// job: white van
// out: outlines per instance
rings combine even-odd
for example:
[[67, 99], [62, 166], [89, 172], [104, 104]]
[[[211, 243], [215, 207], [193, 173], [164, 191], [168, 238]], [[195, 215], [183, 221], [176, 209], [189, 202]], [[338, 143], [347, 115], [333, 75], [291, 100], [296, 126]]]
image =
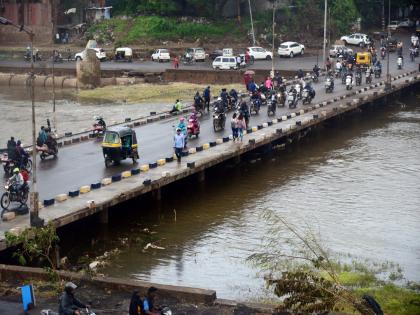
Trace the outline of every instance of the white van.
[[238, 69], [238, 67], [235, 56], [227, 57], [223, 56], [219, 56], [212, 62], [213, 69], [221, 69], [219, 70], [225, 69], [229, 70], [230, 69]]

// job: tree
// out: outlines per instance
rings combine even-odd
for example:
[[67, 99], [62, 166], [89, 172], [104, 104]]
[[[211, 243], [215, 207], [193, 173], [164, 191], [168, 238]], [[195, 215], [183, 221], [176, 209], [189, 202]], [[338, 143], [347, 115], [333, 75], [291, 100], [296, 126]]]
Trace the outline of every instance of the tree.
[[357, 19], [360, 15], [357, 9], [353, 0], [334, 0], [329, 2], [331, 10], [331, 17], [334, 21], [334, 23], [338, 30], [341, 35], [349, 31], [352, 23], [356, 22]]
[[290, 310], [294, 314], [322, 314], [338, 310], [343, 306], [349, 307], [363, 315], [374, 315], [373, 311], [364, 304], [365, 302], [344, 286], [340, 282], [336, 267], [337, 263], [331, 259], [329, 253], [321, 246], [315, 233], [308, 227], [306, 231], [301, 230], [272, 211], [265, 211], [263, 217], [271, 227], [266, 235], [264, 247], [266, 251], [250, 255], [249, 260], [253, 262], [269, 275], [266, 278], [268, 286], [272, 288], [275, 295], [281, 298], [280, 310]]

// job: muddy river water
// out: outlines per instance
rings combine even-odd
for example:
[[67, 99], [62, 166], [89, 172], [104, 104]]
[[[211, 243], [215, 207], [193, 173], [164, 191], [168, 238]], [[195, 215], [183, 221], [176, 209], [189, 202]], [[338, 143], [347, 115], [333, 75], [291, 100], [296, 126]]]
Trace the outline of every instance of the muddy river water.
[[[377, 109], [353, 116], [333, 126], [327, 127], [283, 151], [244, 161], [237, 167], [224, 166], [214, 169], [201, 186], [193, 178], [164, 191], [162, 203], [143, 198], [113, 211], [110, 218], [111, 225], [104, 231], [95, 221], [89, 222], [91, 228], [82, 225], [72, 239], [63, 242], [63, 249], [68, 255], [99, 254], [116, 247], [121, 250], [101, 272], [113, 276], [145, 280], [159, 283], [216, 289], [219, 297], [242, 300], [261, 297], [264, 283], [258, 269], [247, 262], [247, 257], [261, 248], [263, 238], [268, 232], [267, 222], [260, 217], [266, 209], [276, 212], [299, 226], [306, 224], [320, 233], [323, 244], [336, 253], [380, 263], [390, 261], [401, 265], [406, 279], [420, 281], [420, 117], [419, 94]], [[164, 249], [144, 249], [142, 242], [126, 247], [120, 245], [125, 238], [132, 240], [144, 237], [144, 228], [157, 233], [152, 235]]]

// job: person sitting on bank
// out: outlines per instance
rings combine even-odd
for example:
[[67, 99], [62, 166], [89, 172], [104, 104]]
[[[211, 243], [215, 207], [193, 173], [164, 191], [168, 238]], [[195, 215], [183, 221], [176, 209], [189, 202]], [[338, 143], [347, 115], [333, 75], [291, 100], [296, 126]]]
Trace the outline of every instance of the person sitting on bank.
[[178, 98], [173, 106], [172, 110], [170, 112], [171, 114], [180, 112], [182, 109], [182, 104]]
[[161, 314], [159, 310], [157, 309], [155, 304], [156, 294], [158, 290], [158, 289], [154, 287], [150, 287], [147, 292], [147, 296], [144, 298], [143, 303], [143, 309], [145, 314], [150, 315], [159, 315]]

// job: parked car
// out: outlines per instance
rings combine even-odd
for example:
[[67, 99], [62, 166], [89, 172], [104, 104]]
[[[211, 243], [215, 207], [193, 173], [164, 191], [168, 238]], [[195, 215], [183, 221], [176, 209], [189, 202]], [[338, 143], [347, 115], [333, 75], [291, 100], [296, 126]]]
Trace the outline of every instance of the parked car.
[[[106, 59], [106, 55], [105, 51], [101, 48], [89, 48], [95, 50], [96, 53], [96, 57], [101, 61], [105, 61]], [[86, 50], [83, 51], [75, 54], [75, 59], [76, 61], [81, 60], [85, 57], [86, 51]]]
[[340, 51], [345, 54], [353, 54], [353, 50], [352, 49], [347, 47], [343, 45], [332, 45], [329, 51], [329, 56], [334, 58], [337, 57], [338, 52]]
[[414, 21], [413, 21], [408, 18], [406, 18], [399, 21], [398, 27], [409, 28], [414, 26]]
[[271, 52], [261, 47], [247, 47], [247, 51], [252, 59], [256, 60], [260, 59], [260, 60], [264, 59], [267, 60], [271, 60], [273, 56]]
[[168, 49], [156, 49], [152, 55], [151, 57], [152, 61], [157, 61], [159, 62], [168, 61], [169, 63], [170, 59], [170, 53]]
[[303, 44], [300, 44], [296, 42], [292, 42], [288, 41], [281, 44], [280, 45], [278, 49], [278, 54], [281, 58], [281, 56], [286, 56], [292, 58], [296, 55], [301, 54], [299, 55], [303, 55], [304, 53], [305, 48]]
[[391, 21], [390, 22], [388, 25], [388, 28], [393, 31], [396, 31], [399, 26], [399, 22], [395, 20]]
[[188, 54], [192, 56], [193, 60], [197, 61], [201, 61], [204, 62], [206, 57], [205, 50], [202, 48], [187, 48], [185, 52], [185, 54]]
[[227, 57], [223, 56], [219, 56], [212, 62], [213, 69], [228, 69], [226, 70], [233, 69], [238, 69], [238, 66], [237, 61], [235, 56]]
[[369, 37], [365, 34], [358, 33], [354, 33], [354, 34], [343, 36], [341, 37], [341, 41], [343, 41], [345, 45], [349, 44], [350, 45], [356, 45], [362, 47], [364, 47], [370, 43], [370, 41]]
[[211, 54], [210, 52], [209, 57], [211, 60], [215, 60], [217, 57], [222, 56], [223, 56], [223, 50], [218, 49], [214, 50]]

